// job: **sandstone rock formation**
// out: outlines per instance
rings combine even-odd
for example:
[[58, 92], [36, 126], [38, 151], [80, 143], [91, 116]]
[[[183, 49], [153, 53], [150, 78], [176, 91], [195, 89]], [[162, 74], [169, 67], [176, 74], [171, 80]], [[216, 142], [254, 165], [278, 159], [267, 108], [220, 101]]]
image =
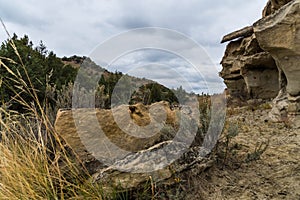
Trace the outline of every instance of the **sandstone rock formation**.
[[299, 66], [300, 62], [300, 29], [299, 25], [300, 19], [300, 13], [299, 0], [269, 0], [263, 12], [263, 18], [253, 25], [253, 34], [248, 36], [249, 31], [243, 31], [251, 28], [247, 27], [223, 37], [228, 39], [224, 41], [241, 38], [231, 42], [227, 46], [225, 54], [221, 62], [223, 68], [220, 74], [227, 86], [229, 96], [235, 99], [273, 99], [274, 105], [270, 116], [273, 121], [291, 121], [294, 126], [300, 127], [299, 113], [300, 109], [300, 83], [299, 79], [300, 75], [300, 70]]
[[[95, 165], [96, 160], [86, 148], [82, 142], [82, 138], [103, 138], [104, 142], [107, 137], [114, 144], [128, 152], [136, 152], [150, 147], [159, 142], [173, 138], [177, 128], [178, 122], [176, 111], [170, 110], [168, 102], [162, 102], [151, 105], [151, 107], [140, 104], [129, 106], [120, 106], [112, 110], [110, 109], [86, 109], [64, 110], [59, 110], [56, 120], [55, 125], [56, 130], [59, 134], [77, 154], [83, 162], [97, 168]], [[165, 117], [166, 124], [156, 123], [154, 122], [164, 119]], [[80, 121], [84, 121], [84, 128], [80, 129]], [[165, 110], [165, 112], [157, 112], [155, 109]], [[99, 130], [102, 130], [104, 134], [101, 135]], [[153, 111], [151, 117], [149, 111], [149, 110]], [[94, 171], [98, 169], [90, 169], [90, 171]], [[153, 121], [153, 126], [149, 123]], [[118, 155], [109, 155], [113, 157]], [[156, 130], [162, 130], [163, 130], [159, 132]], [[96, 152], [101, 154], [102, 152]], [[104, 145], [109, 145], [108, 143]]]
[[[273, 114], [283, 109], [287, 109], [287, 114], [290, 119], [292, 119], [293, 123], [300, 125], [300, 0], [294, 0], [284, 6], [270, 16], [260, 20], [254, 24], [254, 32], [261, 47], [264, 51], [269, 52], [276, 62], [279, 72], [281, 91], [277, 98], [275, 100], [275, 108], [273, 110]], [[279, 104], [284, 104], [289, 107], [282, 106], [276, 107]], [[281, 118], [286, 115], [286, 114], [277, 117]], [[287, 103], [282, 103], [283, 100]]]
[[293, 0], [269, 0], [267, 3], [267, 4], [264, 9], [262, 14], [263, 16], [264, 17], [265, 17], [272, 14], [280, 8], [289, 2]]
[[[213, 164], [214, 161], [212, 157], [205, 157], [202, 155], [206, 154], [205, 149], [201, 147], [197, 146], [190, 148], [186, 152], [182, 152], [182, 156], [173, 160], [176, 161], [164, 168], [159, 168], [165, 161], [159, 158], [160, 154], [166, 150], [160, 151], [169, 145], [168, 154], [168, 159], [172, 159], [173, 156], [177, 157], [178, 152], [183, 150], [182, 143], [178, 143], [171, 141], [165, 141], [167, 142], [162, 142], [150, 148], [140, 152], [131, 154], [120, 160], [113, 165], [105, 168], [105, 167], [100, 170], [96, 173], [94, 173], [91, 181], [95, 182], [99, 182], [103, 184], [105, 190], [110, 191], [112, 187], [119, 186], [124, 189], [128, 190], [135, 189], [139, 187], [147, 181], [151, 181], [157, 183], [168, 185], [174, 183], [174, 179], [171, 178], [176, 174], [182, 172], [186, 170], [195, 169], [197, 174], [202, 172]], [[144, 168], [146, 172], [135, 173], [127, 172], [123, 170], [116, 170], [124, 167], [125, 166], [133, 167], [135, 166]], [[159, 167], [155, 170], [151, 170], [147, 171], [148, 167], [156, 166]]]
[[[178, 173], [191, 167], [195, 167], [200, 171], [208, 167], [212, 164], [207, 156], [208, 153], [206, 148], [194, 143], [196, 141], [201, 142], [205, 138], [198, 138], [196, 134], [199, 125], [198, 121], [192, 120], [193, 111], [187, 107], [183, 107], [179, 109], [171, 110], [168, 102], [161, 101], [146, 107], [144, 104], [126, 105], [122, 105], [109, 110], [101, 109], [84, 109], [62, 110], [58, 112], [55, 124], [55, 129], [66, 142], [68, 146], [72, 148], [80, 160], [92, 176], [92, 181], [101, 182], [108, 191], [112, 187], [120, 186], [127, 189], [137, 188], [141, 183], [146, 182], [151, 177], [155, 182], [170, 179], [174, 173]], [[182, 135], [177, 135], [180, 130]]]
[[278, 71], [275, 63], [273, 59], [269, 53], [263, 51], [260, 47], [254, 34], [252, 36], [233, 41], [228, 44], [225, 54], [221, 62], [223, 68], [220, 74], [224, 81], [227, 86], [229, 94], [232, 98], [247, 99], [269, 99], [274, 98], [277, 94], [279, 90], [278, 75]]

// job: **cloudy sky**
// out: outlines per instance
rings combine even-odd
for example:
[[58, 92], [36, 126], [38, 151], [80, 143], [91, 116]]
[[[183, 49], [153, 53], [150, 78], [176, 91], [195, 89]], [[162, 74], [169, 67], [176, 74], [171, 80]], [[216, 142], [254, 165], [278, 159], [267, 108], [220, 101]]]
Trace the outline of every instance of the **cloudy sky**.
[[[189, 0], [185, 1], [171, 0], [56, 0], [49, 1], [39, 0], [0, 0], [0, 15], [10, 33], [15, 33], [20, 36], [27, 34], [34, 44], [38, 44], [41, 39], [49, 50], [53, 51], [60, 57], [64, 56], [81, 55], [89, 56], [104, 66], [109, 63], [108, 69], [154, 79], [169, 87], [177, 87], [182, 84], [187, 90], [192, 90], [197, 93], [204, 92], [221, 92], [224, 87], [221, 80], [216, 73], [222, 69], [219, 63], [223, 55], [226, 44], [219, 44], [222, 36], [235, 30], [252, 24], [261, 17], [261, 13], [267, 0], [253, 0], [249, 1], [235, 0]], [[157, 31], [156, 39], [161, 43], [150, 44], [143, 49], [141, 45], [145, 43], [141, 40], [136, 50], [134, 46], [122, 49], [127, 52], [117, 51], [120, 55], [114, 54], [114, 60], [97, 60], [104, 47], [108, 51], [122, 47], [135, 42], [135, 37], [117, 39], [134, 29], [145, 27], [161, 27], [163, 31]], [[4, 41], [7, 37], [3, 28], [0, 28], [0, 40]], [[143, 39], [148, 36], [138, 35]], [[190, 49], [189, 54], [186, 54], [186, 49]], [[195, 50], [196, 42], [199, 47]], [[150, 29], [146, 34], [152, 33]], [[202, 55], [197, 55], [200, 51]], [[189, 86], [184, 85], [189, 82]], [[201, 57], [201, 63], [198, 58]], [[149, 40], [155, 39], [150, 37]], [[112, 42], [119, 41], [119, 43]]]

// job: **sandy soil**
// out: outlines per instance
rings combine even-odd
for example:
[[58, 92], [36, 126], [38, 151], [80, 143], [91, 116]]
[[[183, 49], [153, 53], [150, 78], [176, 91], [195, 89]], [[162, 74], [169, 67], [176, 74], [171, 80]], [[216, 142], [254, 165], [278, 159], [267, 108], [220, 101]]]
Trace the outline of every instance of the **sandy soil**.
[[286, 123], [272, 123], [265, 120], [269, 110], [261, 108], [254, 109], [247, 107], [242, 108], [229, 109], [228, 122], [238, 124], [239, 129], [239, 133], [230, 143], [228, 150], [227, 159], [224, 158], [225, 147], [221, 145], [218, 148], [218, 161], [213, 167], [196, 177], [187, 178], [184, 180], [192, 183], [188, 184], [182, 184], [182, 188], [188, 193], [185, 199], [279, 199], [289, 199], [296, 200], [300, 199], [300, 130], [290, 128]]

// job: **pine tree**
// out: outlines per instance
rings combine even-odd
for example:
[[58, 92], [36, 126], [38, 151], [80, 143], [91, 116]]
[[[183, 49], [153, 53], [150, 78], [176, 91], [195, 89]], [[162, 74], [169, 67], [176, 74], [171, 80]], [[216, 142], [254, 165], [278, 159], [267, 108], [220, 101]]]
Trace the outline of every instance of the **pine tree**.
[[[70, 66], [65, 66], [63, 62], [52, 52], [48, 52], [47, 48], [41, 41], [38, 47], [33, 47], [33, 44], [26, 35], [20, 39], [15, 33], [12, 38], [3, 42], [0, 49], [0, 56], [1, 62], [5, 65], [14, 73], [19, 75], [19, 81], [6, 69], [0, 65], [0, 79], [2, 83], [0, 85], [0, 94], [1, 104], [8, 101], [12, 105], [12, 109], [20, 110], [23, 107], [12, 98], [16, 96], [23, 99], [27, 102], [32, 102], [31, 96], [24, 92], [24, 84], [19, 83], [21, 78], [26, 83], [27, 89], [36, 91], [40, 102], [43, 102], [45, 98], [46, 85], [49, 84], [56, 87], [57, 89], [61, 89], [64, 84], [74, 81], [78, 70]], [[30, 81], [32, 84], [33, 88], [31, 88]], [[28, 74], [29, 78], [25, 75]], [[16, 50], [14, 47], [15, 44]]]

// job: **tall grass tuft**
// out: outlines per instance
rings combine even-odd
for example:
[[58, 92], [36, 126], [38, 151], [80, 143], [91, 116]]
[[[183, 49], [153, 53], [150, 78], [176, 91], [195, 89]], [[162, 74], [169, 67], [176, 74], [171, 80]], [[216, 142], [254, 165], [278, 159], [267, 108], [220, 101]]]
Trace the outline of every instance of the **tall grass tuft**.
[[46, 127], [44, 123], [35, 118], [36, 116], [25, 115], [16, 113], [10, 113], [1, 109], [1, 114], [5, 116], [1, 121], [0, 164], [0, 199], [51, 199], [80, 198], [86, 198], [101, 199], [102, 193], [100, 186], [95, 185], [88, 181], [89, 175], [86, 171], [78, 167], [78, 161], [72, 152], [64, 146], [63, 142], [51, 127]]

